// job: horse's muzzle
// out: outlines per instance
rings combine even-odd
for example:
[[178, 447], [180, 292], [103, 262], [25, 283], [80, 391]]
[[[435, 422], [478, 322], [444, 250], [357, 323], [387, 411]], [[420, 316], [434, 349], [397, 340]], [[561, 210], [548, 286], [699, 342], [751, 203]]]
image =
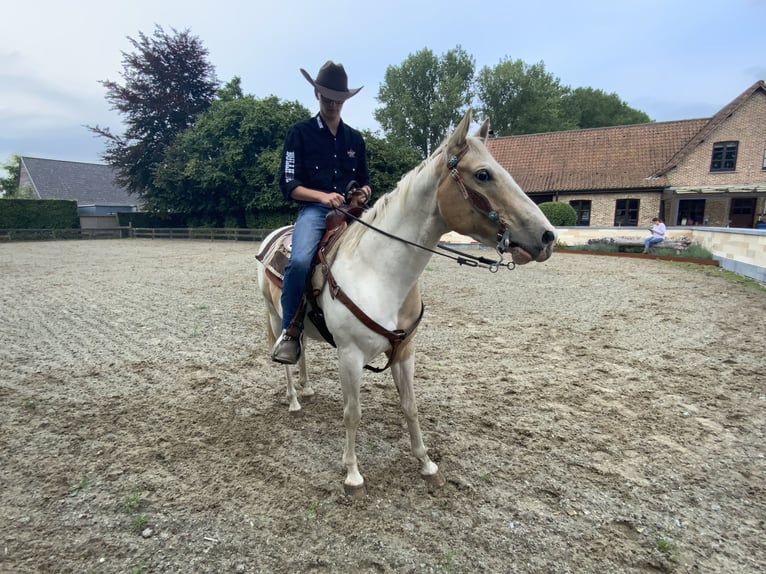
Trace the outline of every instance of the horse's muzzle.
[[512, 257], [513, 262], [517, 265], [523, 265], [532, 261], [542, 262], [550, 258], [552, 254], [555, 238], [555, 234], [552, 230], [547, 230], [543, 233], [542, 240], [542, 244], [539, 249], [531, 250], [526, 249], [517, 244], [511, 244], [509, 251]]

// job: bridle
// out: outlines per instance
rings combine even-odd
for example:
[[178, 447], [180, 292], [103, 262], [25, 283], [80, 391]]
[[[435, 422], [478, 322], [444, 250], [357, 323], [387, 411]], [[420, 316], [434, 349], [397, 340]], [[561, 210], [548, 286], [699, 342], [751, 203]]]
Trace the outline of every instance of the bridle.
[[359, 223], [387, 237], [412, 246], [455, 261], [460, 265], [485, 268], [494, 274], [502, 267], [506, 267], [509, 271], [515, 269], [516, 265], [513, 261], [504, 262], [503, 254], [513, 245], [511, 241], [510, 225], [499, 216], [498, 212], [493, 209], [488, 199], [482, 194], [466, 184], [456, 167], [468, 150], [468, 143], [455, 155], [449, 157], [447, 163], [450, 175], [456, 183], [467, 202], [478, 212], [494, 222], [498, 222], [496, 251], [500, 257], [498, 261], [465, 253], [441, 243], [436, 245], [440, 249], [457, 254], [459, 257], [454, 257], [389, 233], [370, 224], [343, 207], [337, 207], [333, 209], [344, 213], [346, 217]]
[[467, 185], [461, 176], [457, 168], [459, 162], [468, 150], [468, 143], [455, 155], [450, 156], [447, 162], [447, 166], [450, 171], [450, 175], [459, 187], [464, 198], [476, 211], [485, 216], [491, 221], [498, 223], [496, 238], [497, 242], [496, 249], [501, 256], [505, 252], [511, 247], [511, 240], [510, 225], [500, 217], [497, 211], [493, 209], [490, 202], [482, 193]]

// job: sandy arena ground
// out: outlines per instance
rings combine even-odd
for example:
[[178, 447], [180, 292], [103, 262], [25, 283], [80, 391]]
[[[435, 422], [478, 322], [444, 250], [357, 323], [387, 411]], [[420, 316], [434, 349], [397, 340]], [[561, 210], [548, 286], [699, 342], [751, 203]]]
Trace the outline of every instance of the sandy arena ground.
[[370, 494], [363, 500], [347, 500], [342, 491], [342, 407], [333, 349], [315, 343], [308, 349], [316, 393], [300, 417], [288, 416], [282, 368], [270, 362], [265, 344], [263, 303], [257, 298], [253, 243], [104, 240], [1, 244], [0, 253], [0, 571], [10, 573], [273, 572], [539, 573], [760, 572], [766, 563], [766, 357], [766, 291], [729, 281], [719, 270], [648, 260], [557, 254], [549, 261], [495, 274], [434, 257], [422, 278], [427, 312], [418, 335], [416, 386], [425, 441], [448, 481], [444, 489], [430, 495], [418, 474], [390, 373], [365, 375], [358, 453]]

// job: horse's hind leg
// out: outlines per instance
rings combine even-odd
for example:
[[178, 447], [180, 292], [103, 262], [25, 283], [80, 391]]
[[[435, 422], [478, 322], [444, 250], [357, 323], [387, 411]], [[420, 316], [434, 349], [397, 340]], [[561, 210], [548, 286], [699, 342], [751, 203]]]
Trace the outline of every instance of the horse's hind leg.
[[298, 400], [296, 388], [294, 383], [291, 369], [292, 365], [285, 365], [285, 370], [287, 393], [287, 400], [289, 404], [289, 412], [292, 414], [298, 414], [301, 410], [301, 406]]
[[418, 416], [418, 409], [413, 387], [414, 371], [414, 349], [411, 344], [401, 349], [401, 355], [391, 366], [392, 375], [400, 397], [400, 402], [407, 424], [410, 436], [412, 453], [420, 464], [420, 474], [430, 487], [440, 487], [444, 485], [445, 481], [437, 466], [429, 457], [423, 441]]
[[[287, 398], [289, 405], [289, 412], [293, 414], [298, 414], [302, 408], [298, 400], [298, 394], [293, 375], [293, 365], [285, 365], [285, 372], [287, 387]], [[305, 342], [302, 340], [302, 351], [298, 361], [299, 375], [298, 383], [301, 388], [301, 395], [306, 398], [310, 397], [314, 395], [314, 391], [309, 380], [306, 363], [306, 351]]]
[[299, 383], [302, 388], [302, 397], [310, 397], [314, 395], [314, 391], [309, 380], [305, 358], [306, 354], [305, 343], [303, 346], [303, 350], [299, 359]]

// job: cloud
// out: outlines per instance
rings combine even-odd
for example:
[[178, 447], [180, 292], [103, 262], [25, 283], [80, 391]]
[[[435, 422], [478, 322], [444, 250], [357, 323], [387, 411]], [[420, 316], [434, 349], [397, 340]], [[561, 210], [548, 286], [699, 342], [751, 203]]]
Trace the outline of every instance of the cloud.
[[[477, 68], [495, 65], [506, 56], [532, 64], [543, 60], [547, 71], [573, 87], [591, 87], [617, 93], [622, 99], [659, 121], [710, 116], [766, 73], [760, 48], [761, 24], [766, 17], [766, 3], [762, 0], [732, 0], [724, 10], [712, 2], [678, 3], [655, 0], [624, 2], [545, 0], [533, 3], [486, 0], [479, 11], [467, 11], [465, 2], [442, 0], [438, 3], [391, 0], [386, 3], [366, 3], [355, 0], [338, 0], [330, 5], [304, 0], [271, 3], [225, 0], [213, 3], [202, 0], [136, 0], [126, 3], [80, 0], [73, 5], [51, 0], [29, 0], [4, 5], [0, 26], [0, 156], [30, 148], [42, 150], [66, 132], [72, 138], [67, 153], [81, 146], [80, 161], [96, 160], [91, 139], [83, 124], [108, 126], [119, 133], [120, 119], [107, 102], [101, 80], [120, 80], [123, 52], [134, 52], [127, 37], [137, 38], [140, 31], [151, 37], [157, 24], [167, 31], [188, 29], [203, 42], [221, 82], [240, 76], [244, 92], [260, 97], [274, 95], [288, 101], [297, 100], [315, 113], [317, 108], [312, 91], [298, 71], [302, 67], [314, 74], [327, 58], [345, 63], [352, 86], [366, 86], [344, 110], [344, 118], [354, 127], [378, 130], [372, 111], [379, 105], [375, 98], [388, 66], [398, 66], [409, 56], [427, 47], [439, 56], [459, 45], [476, 59]], [[710, 29], [728, 31], [719, 41], [706, 41]], [[55, 158], [63, 149], [56, 144], [47, 155]], [[32, 14], [35, 27], [21, 26]]]

